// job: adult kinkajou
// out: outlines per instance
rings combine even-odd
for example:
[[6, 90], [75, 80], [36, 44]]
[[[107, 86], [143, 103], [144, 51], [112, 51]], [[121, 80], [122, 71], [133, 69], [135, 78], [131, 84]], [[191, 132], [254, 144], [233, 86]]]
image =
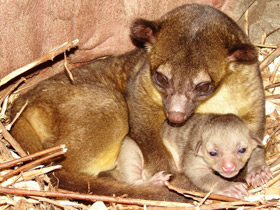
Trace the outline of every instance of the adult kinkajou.
[[[236, 177], [248, 162], [248, 164], [245, 178], [248, 184], [252, 184], [255, 187], [260, 186], [268, 181], [273, 176], [265, 162], [264, 152], [260, 155], [252, 159], [252, 155], [255, 150], [264, 150], [261, 141], [253, 136], [245, 122], [238, 117], [232, 114], [223, 115], [209, 114], [195, 114], [181, 127], [172, 127], [166, 122], [162, 127], [162, 137], [165, 145], [170, 150], [177, 168], [177, 172], [182, 172], [200, 189], [207, 192], [211, 191], [214, 193], [240, 198], [247, 194], [247, 187], [245, 183], [235, 182], [229, 179]], [[133, 139], [126, 137], [122, 144], [119, 156], [117, 160], [117, 166], [115, 176], [118, 179], [134, 185], [144, 184], [155, 185], [163, 185], [164, 181], [169, 180], [171, 175], [161, 171], [149, 177], [146, 173], [143, 155], [140, 149]]]
[[[95, 194], [110, 195], [121, 195], [128, 192], [122, 185], [105, 182], [96, 177], [101, 172], [113, 169], [123, 140], [128, 135], [133, 138], [143, 153], [146, 174], [150, 177], [160, 171], [173, 172], [177, 169], [173, 164], [172, 151], [164, 146], [161, 134], [161, 127], [165, 120], [178, 124], [184, 124], [193, 113], [217, 113], [221, 114], [232, 113], [245, 120], [253, 134], [259, 138], [263, 138], [265, 124], [264, 105], [264, 94], [261, 77], [258, 68], [258, 56], [256, 50], [240, 27], [225, 14], [210, 6], [195, 4], [188, 4], [174, 9], [157, 20], [136, 19], [131, 25], [130, 38], [137, 48], [120, 56], [110, 56], [104, 59], [95, 60], [88, 64], [71, 70], [74, 80], [73, 84], [64, 72], [40, 83], [33, 89], [15, 101], [12, 110], [13, 119], [28, 99], [28, 104], [12, 128], [12, 134], [24, 149], [31, 153], [60, 144], [65, 144], [69, 150], [61, 161], [63, 169], [55, 173], [59, 179], [59, 187], [74, 191], [87, 192], [90, 188]], [[133, 187], [133, 197], [144, 198], [143, 193], [139, 196]]]

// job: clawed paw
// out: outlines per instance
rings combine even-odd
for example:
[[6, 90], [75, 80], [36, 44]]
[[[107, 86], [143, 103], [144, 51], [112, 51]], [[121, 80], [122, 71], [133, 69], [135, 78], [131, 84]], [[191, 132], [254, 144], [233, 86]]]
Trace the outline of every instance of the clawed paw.
[[248, 195], [247, 187], [246, 184], [238, 182], [232, 182], [234, 183], [230, 183], [229, 186], [226, 187], [218, 192], [216, 193], [223, 195], [236, 198], [238, 199], [242, 199], [244, 196]]
[[247, 181], [248, 185], [251, 185], [255, 188], [263, 185], [268, 183], [269, 180], [273, 178], [272, 174], [270, 170], [267, 166], [266, 166], [259, 169], [251, 170], [251, 172], [247, 175], [246, 179], [246, 183]]
[[158, 185], [163, 186], [165, 181], [168, 181], [172, 175], [173, 174], [167, 174], [163, 171], [159, 172], [155, 174], [154, 175], [154, 176], [149, 179], [149, 182], [154, 185]]

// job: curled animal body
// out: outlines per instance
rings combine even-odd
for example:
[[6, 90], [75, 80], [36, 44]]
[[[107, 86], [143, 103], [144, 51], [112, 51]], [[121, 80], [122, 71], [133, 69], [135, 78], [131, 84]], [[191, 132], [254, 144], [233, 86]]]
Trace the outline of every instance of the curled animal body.
[[[94, 61], [84, 66], [72, 69], [72, 73], [75, 80], [73, 84], [63, 72], [42, 82], [32, 90], [20, 97], [15, 103], [12, 109], [12, 117], [18, 112], [27, 99], [28, 105], [12, 129], [12, 134], [25, 150], [31, 153], [58, 144], [66, 144], [68, 151], [61, 163], [64, 169], [56, 174], [60, 179], [60, 186], [71, 190], [86, 191], [90, 189], [98, 194], [116, 195], [128, 193], [130, 197], [140, 194], [133, 188], [133, 192], [129, 190], [129, 186], [115, 183], [111, 178], [97, 178], [99, 173], [114, 168], [121, 144], [126, 135], [133, 138], [143, 153], [145, 167], [147, 171], [147, 176], [152, 176], [159, 171], [174, 172], [176, 167], [170, 150], [164, 145], [161, 135], [161, 127], [166, 119], [172, 123], [178, 125], [184, 123], [194, 112], [201, 113], [232, 113], [245, 120], [249, 128], [256, 137], [262, 139], [264, 131], [264, 94], [257, 61], [257, 52], [243, 32], [236, 23], [223, 13], [212, 7], [195, 4], [189, 4], [174, 9], [159, 19], [153, 21], [141, 19], [137, 19], [132, 23], [130, 38], [137, 48], [123, 55]], [[144, 193], [140, 193], [142, 198], [150, 198], [154, 189], [148, 190], [143, 189]], [[167, 199], [169, 192], [165, 193], [161, 199]], [[160, 193], [155, 194], [160, 199]]]

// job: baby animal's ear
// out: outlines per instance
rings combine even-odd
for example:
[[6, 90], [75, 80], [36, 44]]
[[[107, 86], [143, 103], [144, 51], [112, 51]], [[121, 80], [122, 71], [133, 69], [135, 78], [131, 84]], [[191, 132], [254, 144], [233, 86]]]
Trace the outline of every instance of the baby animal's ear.
[[195, 153], [196, 155], [201, 156], [203, 155], [202, 150], [202, 143], [203, 142], [199, 141], [196, 146], [195, 149]]
[[261, 142], [263, 141], [258, 138], [252, 137], [253, 142], [255, 147], [264, 147], [263, 143]]
[[260, 148], [264, 147], [262, 140], [255, 136], [251, 130], [249, 130], [249, 134], [252, 141], [253, 145], [254, 148], [258, 147], [262, 147]]
[[252, 140], [254, 148], [255, 147], [264, 147], [262, 140], [255, 136], [251, 130], [249, 130], [249, 134]]
[[131, 32], [130, 37], [133, 43], [136, 47], [142, 48], [146, 47], [151, 46], [156, 42], [156, 34], [158, 30], [158, 27], [156, 23], [152, 21], [150, 21], [143, 19], [136, 19], [133, 23], [131, 27]]

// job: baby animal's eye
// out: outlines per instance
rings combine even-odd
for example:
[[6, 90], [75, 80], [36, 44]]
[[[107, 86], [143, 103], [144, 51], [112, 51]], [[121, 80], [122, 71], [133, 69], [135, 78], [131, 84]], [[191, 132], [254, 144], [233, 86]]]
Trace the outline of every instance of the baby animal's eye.
[[163, 73], [158, 72], [157, 71], [153, 77], [154, 82], [160, 87], [164, 88], [168, 86], [168, 81], [167, 77], [162, 74]]
[[217, 152], [213, 151], [208, 153], [211, 155], [209, 156], [217, 156]]
[[199, 84], [195, 87], [195, 91], [197, 92], [198, 95], [204, 96], [202, 95], [207, 95], [213, 92], [213, 86], [211, 82], [203, 82]]
[[242, 148], [238, 150], [238, 153], [242, 154], [246, 152], [246, 148]]

